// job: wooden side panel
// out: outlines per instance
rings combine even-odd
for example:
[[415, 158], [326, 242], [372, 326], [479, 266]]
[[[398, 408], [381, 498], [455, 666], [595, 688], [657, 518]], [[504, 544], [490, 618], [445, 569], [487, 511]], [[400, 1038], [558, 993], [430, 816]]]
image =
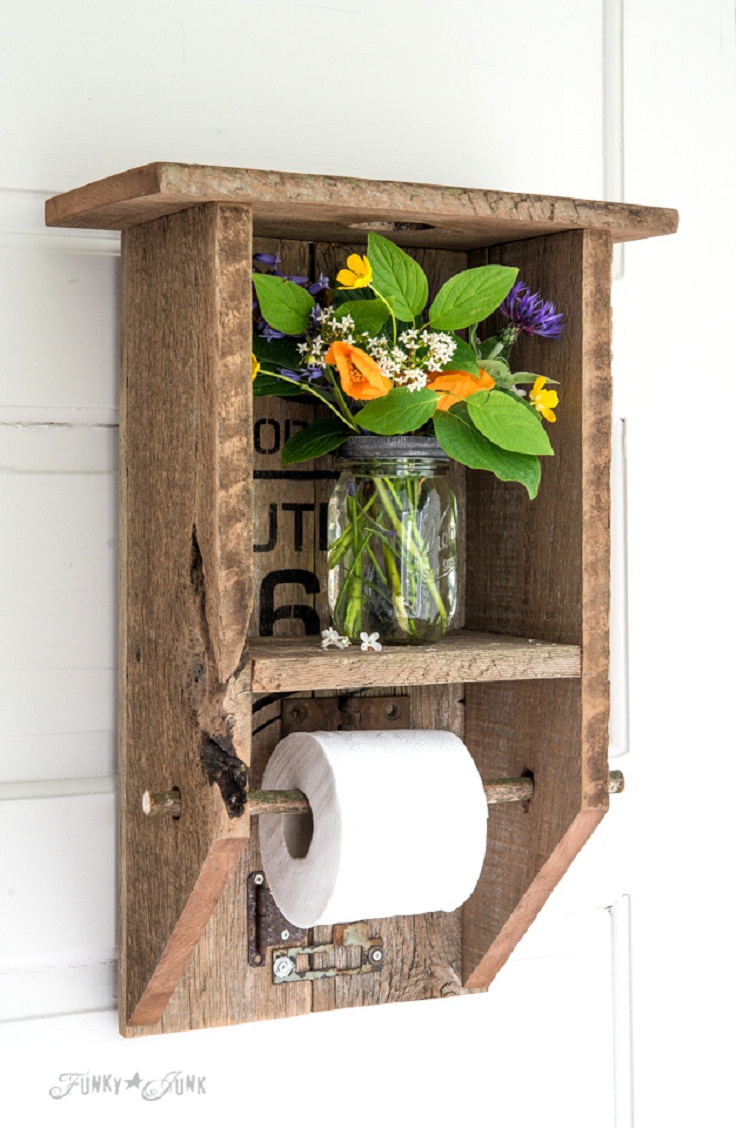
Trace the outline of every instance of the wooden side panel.
[[[208, 783], [202, 759], [204, 737], [248, 762], [250, 734], [235, 730], [225, 707], [224, 683], [240, 663], [252, 598], [251, 566], [250, 409], [246, 362], [250, 355], [250, 318], [242, 300], [249, 288], [250, 218], [247, 210], [209, 204], [136, 228], [124, 236], [121, 410], [120, 770], [121, 776], [121, 869], [120, 1008], [123, 1033], [157, 1022], [247, 841], [247, 818], [229, 818], [219, 788]], [[178, 820], [146, 818], [140, 806], [144, 790], [180, 787], [183, 812]]]
[[536, 791], [531, 803], [490, 810], [488, 854], [481, 880], [463, 915], [463, 981], [470, 987], [487, 986], [607, 808], [609, 477], [610, 439], [610, 235], [572, 232], [509, 245], [493, 253], [493, 260], [520, 266], [520, 277], [566, 313], [567, 328], [563, 341], [552, 344], [534, 336], [518, 342], [514, 365], [560, 379], [558, 421], [550, 429], [556, 456], [545, 463], [538, 499], [530, 503], [521, 487], [504, 485], [475, 471], [468, 474], [468, 506], [475, 520], [468, 532], [468, 627], [582, 645], [582, 679], [467, 686], [466, 739], [485, 778], [533, 773]]

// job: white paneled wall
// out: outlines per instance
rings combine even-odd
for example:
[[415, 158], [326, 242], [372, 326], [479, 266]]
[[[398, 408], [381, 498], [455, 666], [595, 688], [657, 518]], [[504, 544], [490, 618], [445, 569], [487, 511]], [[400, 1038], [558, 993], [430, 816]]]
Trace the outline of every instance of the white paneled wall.
[[[718, 642], [731, 574], [707, 544], [726, 511], [730, 412], [701, 427], [688, 426], [724, 377], [731, 255], [722, 216], [734, 186], [730, 152], [734, 49], [733, 12], [724, 0], [559, 0], [338, 0], [333, 4], [269, 0], [31, 0], [23, 5], [0, 0], [0, 719], [0, 1019], [5, 1106], [64, 1121], [126, 1123], [144, 1103], [120, 1098], [51, 1102], [47, 1091], [64, 1070], [154, 1075], [179, 1068], [209, 1075], [206, 1102], [179, 1101], [176, 1120], [191, 1124], [217, 1111], [273, 1117], [273, 1091], [306, 1126], [348, 1117], [356, 1125], [420, 1120], [429, 1128], [452, 1119], [511, 1128], [627, 1128], [632, 1124], [626, 894], [631, 893], [639, 1072], [633, 1071], [641, 1124], [722, 1124], [717, 1086], [700, 1084], [708, 1015], [684, 965], [697, 966], [697, 931], [680, 923], [689, 899], [712, 913], [718, 881], [704, 880], [689, 842], [707, 838], [712, 856], [722, 851], [709, 817], [661, 779], [664, 766], [702, 770], [707, 733], [707, 771], [724, 771], [730, 684]], [[630, 200], [682, 208], [682, 235], [629, 248], [615, 291], [616, 409], [628, 421], [632, 754], [621, 759], [629, 786], [488, 995], [123, 1044], [115, 1025], [115, 746], [117, 365], [118, 237], [109, 232], [47, 231], [42, 224], [45, 196], [128, 167], [159, 159], [335, 173]], [[694, 676], [679, 654], [684, 631], [693, 631], [713, 661]], [[354, 1098], [370, 1044], [374, 1068], [364, 1100]], [[710, 964], [711, 992], [722, 971], [718, 944]], [[619, 752], [626, 748], [625, 711], [613, 736]], [[694, 516], [696, 537], [682, 537], [683, 510]], [[681, 344], [687, 327], [698, 329], [693, 346]], [[686, 1029], [697, 1012], [698, 1039]]]

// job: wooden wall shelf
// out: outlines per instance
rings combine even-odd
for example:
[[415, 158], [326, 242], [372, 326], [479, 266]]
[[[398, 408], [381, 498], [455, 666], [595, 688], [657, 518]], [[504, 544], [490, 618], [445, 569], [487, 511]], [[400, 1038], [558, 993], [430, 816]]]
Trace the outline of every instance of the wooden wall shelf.
[[[122, 229], [120, 701], [120, 1018], [124, 1035], [174, 1031], [395, 1000], [439, 997], [487, 987], [607, 808], [610, 368], [610, 268], [612, 243], [674, 232], [677, 214], [666, 209], [436, 186], [161, 163], [119, 174], [47, 201], [48, 225]], [[455, 634], [433, 648], [322, 653], [319, 631], [328, 624], [324, 516], [334, 471], [330, 458], [284, 473], [278, 452], [293, 428], [313, 417], [307, 402], [259, 400], [254, 418], [250, 384], [252, 252], [275, 250], [288, 274], [334, 274], [348, 245], [360, 245], [374, 229], [413, 249], [435, 289], [460, 269], [490, 261], [510, 264], [566, 314], [567, 333], [551, 352], [537, 337], [518, 343], [517, 360], [527, 371], [551, 371], [561, 382], [561, 407], [555, 429], [555, 458], [546, 463], [538, 499], [485, 473], [456, 471], [454, 485], [469, 514], [462, 554], [465, 600]], [[484, 779], [534, 779], [532, 799], [491, 808], [486, 863], [474, 896], [456, 913], [363, 922], [365, 936], [381, 937], [386, 958], [378, 973], [278, 983], [270, 972], [271, 946], [261, 967], [250, 964], [248, 903], [262, 862], [245, 800], [246, 781], [255, 790], [282, 729], [283, 698], [314, 701], [304, 714], [319, 715], [325, 701], [339, 718], [347, 693], [361, 697], [402, 695], [400, 724], [453, 730], [467, 742]], [[149, 817], [142, 809], [143, 794], [177, 793], [176, 817]], [[314, 929], [309, 945], [335, 942], [330, 929]]]
[[381, 653], [362, 652], [358, 646], [342, 651], [321, 649], [314, 638], [295, 640], [271, 638], [250, 640], [251, 688], [254, 692], [270, 692], [325, 689], [348, 690], [389, 685], [398, 687], [545, 678], [579, 678], [581, 669], [581, 651], [577, 646], [514, 638], [475, 631], [456, 631], [434, 646], [385, 648]]

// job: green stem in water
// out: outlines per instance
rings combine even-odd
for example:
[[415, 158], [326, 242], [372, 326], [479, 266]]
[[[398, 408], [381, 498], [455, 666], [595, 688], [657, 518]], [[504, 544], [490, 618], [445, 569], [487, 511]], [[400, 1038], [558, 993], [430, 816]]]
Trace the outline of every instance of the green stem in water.
[[[399, 516], [393, 507], [390, 494], [393, 494], [398, 505], [400, 503], [395, 491], [388, 479], [374, 478], [377, 491], [380, 494], [383, 506], [396, 531], [400, 543], [405, 544], [409, 552], [416, 560], [420, 567], [422, 576], [437, 607], [444, 630], [448, 621], [447, 611], [428, 562], [426, 550], [415, 542], [414, 538], [409, 530], [405, 530]], [[408, 531], [410, 536], [405, 536]]]

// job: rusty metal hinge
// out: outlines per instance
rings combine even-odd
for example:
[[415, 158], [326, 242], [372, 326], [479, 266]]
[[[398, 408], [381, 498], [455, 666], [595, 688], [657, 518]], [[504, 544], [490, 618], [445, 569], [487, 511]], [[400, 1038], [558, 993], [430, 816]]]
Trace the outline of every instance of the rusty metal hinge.
[[267, 948], [290, 941], [299, 941], [307, 938], [307, 930], [298, 928], [285, 919], [279, 910], [266, 884], [264, 872], [256, 871], [248, 874], [247, 885], [248, 938], [248, 961], [250, 966], [257, 967], [267, 966]]
[[282, 702], [281, 735], [285, 736], [293, 732], [328, 731], [346, 730], [407, 729], [411, 723], [411, 711], [410, 698], [406, 695], [374, 697], [361, 697], [354, 694], [340, 697], [304, 698], [292, 698]]

